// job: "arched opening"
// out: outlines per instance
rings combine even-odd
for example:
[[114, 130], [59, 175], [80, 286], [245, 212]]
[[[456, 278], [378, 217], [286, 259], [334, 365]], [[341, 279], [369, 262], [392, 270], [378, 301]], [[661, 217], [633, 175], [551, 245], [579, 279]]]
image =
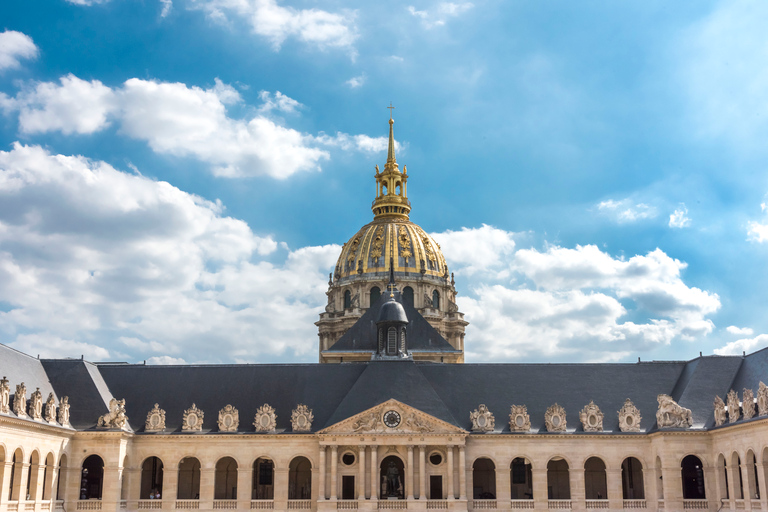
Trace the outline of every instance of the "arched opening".
[[25, 495], [27, 501], [35, 500], [36, 492], [39, 484], [38, 480], [40, 457], [38, 452], [36, 450], [31, 454], [27, 474], [26, 491]]
[[224, 457], [217, 462], [215, 470], [214, 493], [214, 499], [237, 499], [237, 472], [238, 466], [236, 461], [231, 457]]
[[402, 296], [403, 304], [414, 308], [414, 290], [409, 286], [403, 287]]
[[382, 196], [384, 196], [388, 195], [387, 185], [386, 182], [382, 182], [381, 186], [382, 188]]
[[[762, 459], [764, 481], [768, 483], [768, 447], [767, 447], [763, 449], [761, 460]], [[763, 491], [768, 493], [768, 489], [765, 489], [767, 490]]]
[[440, 295], [438, 291], [434, 289], [432, 296], [432, 304], [434, 309], [439, 309], [440, 307]]
[[747, 467], [746, 470], [748, 481], [748, 493], [750, 499], [759, 500], [760, 496], [759, 480], [756, 462], [756, 458], [753, 451], [749, 450], [746, 455], [746, 463]]
[[253, 472], [252, 499], [261, 499], [270, 500], [274, 499], [274, 464], [270, 459], [264, 458], [257, 458], [253, 465]]
[[658, 498], [663, 500], [664, 498], [663, 480], [662, 467], [660, 457], [657, 456], [655, 463], [656, 475], [657, 476], [656, 483], [656, 489]]
[[51, 451], [46, 457], [43, 475], [43, 479], [42, 500], [50, 500], [51, 498], [53, 480], [54, 476], [54, 472], [55, 458]]
[[66, 477], [67, 459], [66, 455], [62, 455], [59, 461], [57, 470], [56, 487], [56, 500], [63, 500], [63, 492], [62, 490], [66, 488], [66, 484], [65, 479]]
[[527, 459], [518, 457], [512, 460], [510, 467], [510, 477], [511, 499], [533, 499], [532, 484], [532, 465]]
[[163, 476], [163, 462], [157, 457], [153, 456], [146, 459], [142, 464], [140, 494], [140, 499], [158, 499], [162, 498]]
[[741, 470], [741, 462], [738, 453], [734, 452], [733, 451], [731, 459], [734, 476], [734, 483], [735, 499], [744, 499], [744, 491], [742, 475]]
[[496, 499], [495, 473], [495, 465], [489, 458], [477, 458], [473, 465], [473, 499]]
[[127, 476], [128, 460], [127, 454], [123, 460], [122, 465], [123, 471], [120, 472], [121, 489], [120, 500], [127, 500], [129, 493], [129, 480]]
[[606, 467], [603, 461], [597, 457], [590, 457], [585, 463], [584, 467], [585, 475], [585, 497], [589, 500], [596, 500], [607, 499]]
[[721, 500], [730, 498], [730, 493], [728, 487], [728, 478], [727, 465], [726, 460], [723, 454], [719, 454], [716, 465], [717, 471], [717, 478], [718, 484], [720, 491], [720, 496]]
[[10, 472], [8, 499], [12, 501], [16, 501], [19, 500], [21, 488], [21, 484], [23, 464], [23, 453], [20, 447], [14, 451]]
[[380, 464], [380, 499], [404, 499], [405, 494], [404, 481], [404, 463], [399, 457], [390, 455], [384, 458]]
[[396, 195], [402, 195], [402, 189], [401, 184], [400, 182], [396, 182], [395, 187], [395, 191]]
[[187, 457], [180, 461], [178, 469], [178, 482], [177, 499], [199, 499], [200, 495], [200, 483], [201, 465], [198, 459], [191, 457]]
[[638, 499], [645, 499], [644, 490], [644, 484], [642, 463], [637, 459], [633, 457], [629, 457], [624, 459], [621, 466], [622, 472], [622, 483], [623, 499], [627, 500]]
[[706, 499], [704, 481], [703, 466], [700, 459], [693, 455], [688, 455], [681, 461], [682, 487], [684, 499]]
[[[0, 482], [2, 482], [5, 474], [6, 459], [6, 455], [4, 447], [0, 444]], [[0, 496], [0, 500], [2, 500], [2, 496]], [[1, 489], [0, 489], [1, 492], [3, 490]]]
[[311, 463], [306, 457], [300, 456], [295, 458], [290, 462], [289, 469], [289, 487], [288, 491], [289, 499], [311, 499]]
[[103, 477], [104, 463], [101, 457], [97, 455], [90, 455], [83, 462], [81, 471], [80, 500], [95, 499], [102, 499]]
[[381, 296], [381, 291], [379, 287], [375, 286], [371, 288], [370, 293], [370, 306], [373, 307], [379, 300]]
[[561, 458], [549, 460], [547, 467], [547, 475], [548, 499], [570, 499], [569, 467], [567, 462]]

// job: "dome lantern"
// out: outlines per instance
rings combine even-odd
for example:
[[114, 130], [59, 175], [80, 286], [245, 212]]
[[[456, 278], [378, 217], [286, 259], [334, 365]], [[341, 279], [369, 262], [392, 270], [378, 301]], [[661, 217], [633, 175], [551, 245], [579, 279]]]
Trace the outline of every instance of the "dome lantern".
[[[396, 160], [393, 127], [394, 121], [390, 110], [388, 150], [384, 171], [380, 173], [378, 165], [376, 165], [376, 196], [372, 204], [372, 209], [375, 219], [384, 218], [397, 218], [408, 219], [411, 207], [410, 202], [407, 198], [407, 169], [404, 165], [403, 172], [400, 171]], [[395, 109], [391, 105], [389, 109]]]

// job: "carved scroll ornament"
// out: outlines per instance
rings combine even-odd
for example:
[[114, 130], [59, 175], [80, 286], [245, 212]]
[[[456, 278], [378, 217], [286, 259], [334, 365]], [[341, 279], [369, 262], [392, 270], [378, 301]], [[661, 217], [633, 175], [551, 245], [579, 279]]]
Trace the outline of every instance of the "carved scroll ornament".
[[509, 420], [510, 430], [513, 432], [528, 432], [531, 428], [530, 417], [527, 411], [527, 406], [523, 405], [512, 405], [510, 411]]
[[204, 412], [201, 410], [193, 403], [190, 409], [185, 410], [183, 414], [182, 431], [201, 431], [204, 418]]
[[742, 402], [743, 416], [745, 420], [750, 419], [755, 416], [755, 410], [754, 395], [752, 389], [743, 388]]
[[68, 401], [68, 396], [63, 396], [60, 400], [59, 406], [58, 419], [59, 424], [63, 426], [70, 426], [69, 419], [70, 421], [70, 405]]
[[545, 413], [545, 424], [548, 432], [565, 432], [567, 427], [566, 418], [566, 413], [563, 407], [556, 403], [547, 409]]
[[629, 398], [627, 398], [622, 408], [618, 413], [619, 419], [619, 429], [623, 432], [640, 432], [640, 423], [642, 418], [638, 409]]
[[758, 414], [760, 416], [768, 415], [768, 386], [761, 381], [759, 385], [757, 396]]
[[724, 424], [727, 418], [726, 407], [724, 401], [717, 395], [714, 400], [714, 417], [716, 426], [720, 426]]
[[239, 425], [239, 414], [238, 410], [229, 404], [219, 411], [218, 420], [218, 429], [222, 432], [236, 432]]
[[257, 432], [273, 432], [276, 428], [276, 418], [275, 409], [267, 404], [263, 404], [257, 411], [255, 416], [253, 425], [255, 426]]
[[56, 407], [54, 395], [50, 392], [45, 404], [45, 421], [51, 424], [56, 424]]
[[492, 413], [488, 409], [485, 404], [480, 404], [477, 410], [470, 413], [470, 419], [472, 423], [472, 431], [479, 432], [490, 432], [494, 430], [495, 424], [495, 419]]
[[584, 432], [597, 432], [603, 430], [603, 418], [604, 416], [597, 405], [592, 400], [590, 403], [584, 407], [580, 413], [580, 420], [583, 426]]
[[165, 430], [166, 426], [166, 412], [162, 409], [159, 408], [159, 404], [157, 402], [152, 409], [148, 412], [145, 424], [145, 432], [156, 432]]
[[305, 405], [299, 404], [292, 412], [291, 418], [292, 430], [295, 432], [307, 432], [311, 431], [311, 426], [314, 418], [312, 410]]
[[727, 402], [729, 418], [729, 423], [733, 423], [739, 420], [741, 412], [740, 411], [740, 403], [737, 392], [733, 389], [728, 392], [727, 398]]
[[21, 418], [25, 418], [27, 415], [25, 410], [26, 408], [26, 387], [23, 382], [16, 386], [16, 392], [14, 396], [13, 410], [16, 415]]
[[29, 415], [33, 420], [42, 421], [43, 406], [42, 392], [37, 387], [36, 390], [31, 394], [29, 408]]
[[8, 379], [4, 375], [0, 382], [0, 413], [5, 414], [10, 414], [10, 388]]

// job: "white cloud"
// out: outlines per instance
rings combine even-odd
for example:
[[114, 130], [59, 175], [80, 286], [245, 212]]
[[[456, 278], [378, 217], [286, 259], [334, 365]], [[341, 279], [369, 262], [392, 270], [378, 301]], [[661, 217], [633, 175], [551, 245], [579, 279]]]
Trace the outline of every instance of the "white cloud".
[[241, 177], [264, 175], [282, 179], [299, 172], [320, 170], [320, 163], [330, 158], [330, 154], [323, 146], [370, 151], [379, 151], [386, 147], [386, 138], [338, 133], [334, 138], [321, 133], [316, 137], [279, 124], [268, 116], [271, 112], [296, 113], [302, 106], [299, 102], [279, 92], [272, 94], [264, 91], [259, 95], [264, 103], [256, 116], [249, 119], [236, 119], [227, 115], [227, 106], [243, 102], [236, 89], [216, 78], [213, 88], [205, 89], [180, 83], [170, 83], [134, 78], [113, 89], [96, 80], [88, 82], [69, 74], [57, 82], [35, 83], [23, 88], [13, 99], [0, 94], [0, 107], [7, 112], [18, 111], [20, 130], [27, 134], [51, 132], [86, 134], [104, 130], [114, 121], [121, 133], [146, 142], [155, 152], [197, 159], [210, 165], [214, 175], [226, 177]]
[[6, 30], [0, 34], [0, 70], [19, 68], [21, 59], [33, 59], [37, 57], [38, 53], [38, 49], [31, 37], [18, 31]]
[[714, 353], [718, 355], [740, 355], [743, 353], [750, 353], [754, 351], [768, 346], [768, 334], [762, 334], [752, 338], [741, 339], [728, 343], [722, 347], [714, 350]]
[[170, 13], [172, 9], [173, 5], [172, 0], [160, 0], [161, 6], [162, 4], [162, 9], [160, 15], [161, 19], [167, 17]]
[[109, 2], [111, 0], [65, 0], [68, 2], [72, 4], [84, 6], [87, 6], [96, 5]]
[[15, 144], [11, 151], [0, 152], [0, 301], [11, 306], [0, 312], [0, 334], [10, 345], [29, 353], [57, 357], [85, 354], [88, 359], [129, 358], [167, 363], [181, 356], [190, 361], [217, 361], [312, 358], [316, 350], [316, 333], [313, 323], [325, 302], [327, 270], [332, 267], [341, 248], [337, 246], [308, 247], [293, 251], [282, 251], [271, 237], [255, 235], [243, 221], [223, 216], [221, 205], [181, 191], [173, 186], [114, 169], [107, 164], [75, 156], [52, 155], [40, 147]]
[[691, 223], [691, 220], [688, 216], [688, 211], [687, 207], [683, 204], [670, 215], [669, 223], [669, 227], [674, 228], [682, 228], [689, 227]]
[[539, 359], [584, 359], [604, 361], [621, 359], [634, 352], [652, 350], [657, 346], [679, 340], [698, 339], [712, 332], [714, 325], [708, 317], [720, 308], [718, 295], [684, 284], [681, 274], [687, 265], [670, 257], [659, 249], [627, 260], [615, 258], [592, 245], [578, 246], [573, 249], [552, 246], [543, 251], [515, 247], [514, 234], [488, 226], [432, 235], [441, 243], [445, 256], [458, 273], [472, 274], [472, 289], [468, 296], [457, 299], [470, 324], [467, 331], [469, 358], [477, 360]]
[[741, 328], [732, 325], [726, 328], [727, 332], [733, 334], [737, 335], [750, 336], [754, 333], [753, 329], [749, 328]]
[[367, 79], [366, 74], [364, 73], [362, 74], [351, 78], [345, 82], [349, 87], [354, 89], [362, 87], [365, 83]]
[[[748, 226], [747, 233], [747, 240], [753, 242], [762, 243], [768, 241], [768, 223], [763, 223], [756, 221], [751, 221], [746, 225]], [[761, 203], [761, 209], [764, 213], [767, 208], [767, 203]]]
[[413, 16], [419, 19], [424, 27], [428, 29], [439, 26], [445, 25], [449, 18], [458, 17], [463, 13], [474, 7], [474, 4], [467, 2], [462, 3], [440, 2], [428, 10], [418, 10], [412, 6], [407, 7], [408, 12]]
[[182, 358], [177, 358], [165, 355], [167, 356], [155, 356], [151, 357], [146, 360], [147, 364], [154, 365], [181, 365], [188, 364], [186, 360]]
[[267, 39], [277, 51], [287, 38], [293, 37], [305, 43], [322, 49], [329, 48], [345, 48], [354, 53], [352, 46], [357, 38], [357, 30], [355, 24], [355, 11], [345, 11], [334, 13], [318, 9], [298, 9], [278, 5], [277, 0], [191, 0], [191, 7], [202, 10], [210, 17], [219, 21], [228, 21], [230, 17], [247, 19], [254, 33]]
[[628, 223], [657, 217], [657, 208], [644, 203], [635, 203], [628, 198], [619, 201], [611, 200], [602, 201], [597, 205], [598, 211], [607, 216], [618, 223]]

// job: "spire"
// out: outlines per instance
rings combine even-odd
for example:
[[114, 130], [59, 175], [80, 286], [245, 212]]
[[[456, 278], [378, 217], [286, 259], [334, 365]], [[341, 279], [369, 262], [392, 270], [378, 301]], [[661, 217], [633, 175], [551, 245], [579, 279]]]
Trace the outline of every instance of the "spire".
[[392, 115], [392, 111], [395, 107], [394, 108], [390, 103], [390, 107], [386, 107], [390, 109], [389, 132], [388, 152], [387, 156], [387, 160], [385, 168], [392, 167], [392, 166], [397, 167], [395, 152], [395, 144], [394, 140], [393, 127], [394, 121]]
[[375, 218], [403, 218], [407, 219], [410, 212], [410, 203], [407, 197], [407, 182], [408, 176], [406, 172], [401, 172], [396, 161], [392, 111], [396, 107], [389, 105], [390, 112], [388, 149], [387, 158], [383, 172], [379, 172], [377, 165], [375, 177], [377, 186], [375, 199], [372, 206]]
[[395, 283], [394, 266], [394, 262], [393, 258], [390, 258], [390, 278], [388, 286], [390, 293], [390, 297], [393, 298], [394, 296], [394, 291], [396, 290]]

